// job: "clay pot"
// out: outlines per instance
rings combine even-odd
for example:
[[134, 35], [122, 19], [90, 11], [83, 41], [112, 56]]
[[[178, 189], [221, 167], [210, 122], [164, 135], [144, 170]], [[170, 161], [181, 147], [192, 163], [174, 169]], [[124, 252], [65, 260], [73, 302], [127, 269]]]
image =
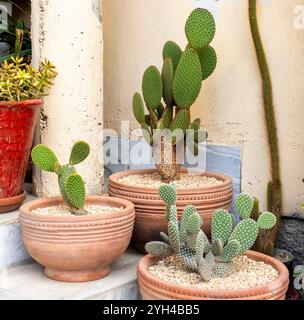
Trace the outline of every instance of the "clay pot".
[[11, 211], [19, 207], [25, 198], [23, 192], [23, 185], [28, 163], [29, 154], [31, 149], [34, 132], [40, 109], [42, 105], [42, 100], [28, 100], [19, 102], [15, 101], [9, 102], [0, 102], [0, 213]]
[[[117, 173], [110, 176], [108, 194], [112, 196], [128, 200], [134, 203], [136, 212], [135, 224], [132, 241], [135, 248], [142, 253], [146, 253], [144, 247], [147, 242], [155, 240], [160, 240], [159, 235], [160, 232], [167, 232], [167, 221], [165, 217], [165, 204], [159, 197], [157, 188], [146, 188], [128, 185], [118, 181], [124, 176], [138, 174], [155, 173], [157, 170], [150, 169], [148, 170], [135, 170]], [[223, 208], [229, 210], [231, 204], [233, 193], [232, 179], [219, 173], [208, 172], [201, 174], [210, 177], [214, 177], [224, 182], [220, 185], [202, 188], [188, 189], [178, 189], [177, 194], [177, 206], [179, 219], [181, 218], [182, 212], [185, 206], [191, 204], [196, 206], [198, 212], [203, 220], [203, 228], [205, 233], [210, 237], [210, 227], [212, 215], [216, 209]]]
[[252, 259], [266, 263], [275, 268], [279, 272], [279, 277], [274, 281], [265, 285], [249, 289], [229, 290], [207, 290], [194, 289], [180, 286], [161, 280], [150, 273], [148, 268], [156, 263], [159, 259], [148, 255], [141, 259], [138, 265], [137, 274], [140, 290], [143, 300], [284, 300], [287, 292], [289, 281], [289, 273], [286, 267], [279, 261], [266, 255], [252, 251], [247, 251], [246, 255]]
[[125, 200], [113, 198], [95, 196], [97, 197], [87, 197], [86, 203], [123, 208], [121, 211], [111, 211], [100, 215], [72, 216], [49, 216], [35, 215], [30, 212], [35, 209], [63, 204], [62, 198], [53, 198], [36, 200], [24, 205], [20, 209], [21, 212], [20, 217], [23, 240], [26, 248], [31, 256], [39, 263], [45, 267], [44, 271], [47, 276], [56, 280], [70, 282], [78, 282], [96, 280], [104, 277], [110, 273], [110, 265], [126, 251], [130, 242], [133, 229], [135, 213], [133, 204]]

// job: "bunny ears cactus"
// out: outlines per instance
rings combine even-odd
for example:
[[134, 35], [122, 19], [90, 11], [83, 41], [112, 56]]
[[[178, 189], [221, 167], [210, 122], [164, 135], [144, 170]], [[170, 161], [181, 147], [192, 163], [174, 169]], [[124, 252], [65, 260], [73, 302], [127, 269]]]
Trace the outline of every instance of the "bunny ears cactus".
[[[146, 140], [151, 146], [155, 147], [156, 142], [153, 142], [153, 130], [158, 129], [162, 130], [167, 129], [173, 131], [180, 128], [186, 135], [186, 130], [190, 129], [194, 130], [194, 147], [189, 149], [196, 155], [198, 154], [198, 143], [203, 142], [198, 139], [198, 132], [200, 129], [200, 120], [198, 119], [191, 123], [190, 107], [196, 100], [200, 93], [203, 81], [209, 77], [215, 69], [217, 62], [217, 58], [215, 50], [209, 45], [214, 37], [216, 28], [214, 19], [211, 13], [207, 9], [198, 8], [191, 13], [185, 25], [185, 32], [188, 42], [187, 48], [183, 51], [176, 42], [170, 41], [166, 42], [163, 48], [163, 65], [161, 73], [156, 66], [150, 66], [145, 70], [142, 81], [142, 95], [138, 92], [134, 94], [132, 103], [134, 116], [141, 126]], [[173, 162], [172, 165], [165, 162], [166, 157], [161, 156], [156, 166], [164, 182], [170, 182], [178, 178], [180, 167]], [[145, 105], [149, 114], [145, 115]], [[175, 151], [175, 147], [173, 142], [173, 154]], [[164, 148], [161, 149], [162, 155], [165, 151]]]
[[78, 141], [74, 145], [71, 151], [69, 163], [65, 165], [61, 165], [53, 151], [45, 145], [38, 145], [34, 147], [31, 154], [34, 164], [43, 170], [49, 172], [55, 172], [58, 176], [58, 181], [61, 195], [66, 204], [70, 207], [71, 212], [76, 215], [85, 214], [84, 206], [85, 202], [85, 184], [81, 176], [76, 171], [74, 166], [84, 161], [88, 156], [90, 152], [90, 147], [86, 142]]
[[177, 217], [176, 198], [176, 187], [172, 184], [162, 185], [159, 189], [159, 194], [161, 198], [166, 204], [167, 209], [166, 216], [168, 223], [168, 235], [162, 232], [160, 236], [163, 241], [155, 241], [147, 243], [145, 247], [146, 251], [152, 255], [161, 258], [165, 258], [174, 254], [185, 267], [196, 272], [201, 276], [203, 280], [208, 281], [212, 277], [226, 277], [231, 274], [233, 265], [232, 260], [252, 247], [256, 240], [260, 229], [270, 229], [276, 224], [276, 218], [271, 212], [265, 212], [260, 215], [257, 221], [250, 218], [253, 209], [254, 201], [249, 195], [242, 193], [237, 197], [235, 206], [242, 221], [234, 228], [233, 216], [226, 209], [220, 209], [215, 212], [212, 218], [211, 229], [211, 244], [205, 234], [201, 229], [203, 223], [194, 206], [189, 205], [184, 208], [181, 221], [179, 222]]

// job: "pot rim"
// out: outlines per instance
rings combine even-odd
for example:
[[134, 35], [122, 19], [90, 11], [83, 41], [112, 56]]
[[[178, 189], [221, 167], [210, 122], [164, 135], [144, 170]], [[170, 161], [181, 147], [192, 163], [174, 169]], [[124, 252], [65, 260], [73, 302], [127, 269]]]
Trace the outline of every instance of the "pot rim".
[[[128, 191], [133, 191], [139, 193], [144, 193], [148, 192], [153, 193], [158, 193], [158, 188], [152, 188], [136, 186], [126, 184], [119, 181], [119, 179], [125, 176], [137, 174], [143, 174], [154, 173], [158, 171], [155, 169], [140, 169], [138, 170], [133, 170], [123, 171], [112, 174], [109, 178], [109, 185], [113, 185], [127, 186]], [[201, 171], [200, 175], [204, 175], [208, 177], [213, 177], [219, 180], [223, 180], [223, 183], [215, 186], [202, 187], [190, 188], [177, 188], [177, 194], [181, 194], [198, 193], [205, 191], [209, 191], [209, 192], [213, 191], [213, 190], [217, 192], [219, 188], [230, 188], [232, 184], [232, 178], [223, 174], [218, 172], [208, 171]], [[182, 169], [181, 172], [186, 172], [186, 169]]]
[[54, 222], [58, 223], [63, 222], [84, 222], [100, 220], [108, 220], [118, 218], [129, 214], [135, 211], [134, 204], [130, 201], [114, 197], [98, 196], [86, 196], [86, 204], [97, 204], [106, 205], [114, 207], [123, 207], [123, 209], [116, 211], [109, 211], [103, 214], [99, 215], [84, 215], [76, 216], [78, 215], [64, 216], [54, 216], [36, 215], [31, 213], [32, 210], [36, 208], [46, 207], [54, 205], [64, 204], [63, 198], [59, 197], [41, 198], [29, 202], [20, 207], [21, 216], [24, 216], [30, 220], [39, 221]]
[[246, 297], [255, 296], [257, 291], [261, 292], [265, 292], [270, 290], [273, 291], [280, 289], [285, 283], [287, 287], [289, 283], [289, 272], [286, 266], [278, 260], [274, 258], [261, 253], [249, 250], [244, 254], [248, 257], [254, 260], [263, 262], [270, 265], [277, 270], [279, 274], [278, 278], [273, 281], [266, 284], [246, 289], [225, 290], [203, 289], [192, 288], [184, 286], [180, 286], [163, 280], [151, 274], [148, 269], [151, 265], [155, 264], [160, 259], [153, 256], [149, 254], [143, 257], [139, 262], [137, 268], [137, 275], [141, 274], [144, 278], [148, 279], [149, 283], [155, 285], [156, 283], [158, 288], [162, 287], [166, 289], [170, 292], [182, 292], [184, 295], [195, 296], [219, 297], [228, 299], [231, 298], [245, 296], [241, 292], [246, 292]]
[[25, 107], [36, 106], [40, 107], [43, 103], [43, 100], [41, 99], [28, 99], [30, 100], [16, 101], [0, 101], [0, 107], [10, 107], [8, 108], [15, 107], [20, 108]]

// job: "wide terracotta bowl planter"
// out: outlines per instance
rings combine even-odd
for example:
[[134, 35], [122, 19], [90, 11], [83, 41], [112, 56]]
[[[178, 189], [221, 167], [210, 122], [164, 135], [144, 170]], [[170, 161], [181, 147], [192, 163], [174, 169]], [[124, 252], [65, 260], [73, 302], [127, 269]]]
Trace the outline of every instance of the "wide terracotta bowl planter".
[[231, 290], [206, 290], [194, 289], [180, 286], [161, 280], [150, 273], [148, 269], [158, 261], [158, 258], [147, 255], [141, 259], [138, 265], [137, 272], [138, 281], [140, 290], [143, 300], [284, 300], [288, 289], [289, 279], [289, 273], [287, 267], [279, 261], [266, 255], [252, 251], [247, 251], [245, 255], [257, 261], [261, 261], [270, 265], [278, 271], [279, 275], [276, 280], [265, 285], [249, 289]]
[[45, 267], [45, 274], [49, 277], [56, 280], [70, 282], [78, 282], [95, 280], [105, 277], [110, 271], [110, 265], [125, 252], [129, 245], [133, 229], [135, 213], [133, 204], [125, 200], [113, 198], [95, 196], [97, 197], [87, 197], [86, 204], [95, 204], [123, 208], [121, 211], [110, 211], [101, 215], [71, 216], [45, 216], [32, 214], [31, 211], [38, 208], [47, 207], [64, 203], [61, 198], [53, 198], [36, 200], [24, 205], [20, 209], [21, 212], [20, 217], [23, 240], [26, 248], [33, 259]]
[[23, 201], [25, 197], [23, 193], [23, 185], [28, 163], [28, 160], [32, 144], [34, 132], [40, 109], [42, 105], [42, 100], [29, 100], [18, 102], [14, 101], [10, 102], [0, 102], [0, 213], [11, 211], [19, 207]]
[[[118, 181], [123, 177], [129, 175], [138, 174], [155, 173], [157, 170], [149, 169], [147, 170], [136, 170], [121, 172], [111, 175], [109, 181], [109, 188], [108, 192], [110, 196], [117, 197], [128, 200], [134, 203], [136, 212], [135, 224], [132, 241], [135, 248], [142, 253], [146, 253], [144, 247], [147, 242], [154, 240], [159, 240], [159, 232], [167, 232], [167, 222], [165, 216], [165, 204], [159, 197], [157, 188], [145, 188], [128, 185]], [[182, 212], [185, 206], [191, 204], [196, 206], [198, 212], [204, 221], [203, 228], [206, 234], [210, 236], [210, 227], [212, 215], [216, 209], [225, 208], [229, 211], [233, 195], [233, 187], [231, 178], [221, 174], [212, 172], [206, 172], [201, 175], [214, 177], [224, 182], [220, 185], [202, 188], [188, 189], [178, 189], [177, 194], [177, 206], [179, 219], [181, 218]]]

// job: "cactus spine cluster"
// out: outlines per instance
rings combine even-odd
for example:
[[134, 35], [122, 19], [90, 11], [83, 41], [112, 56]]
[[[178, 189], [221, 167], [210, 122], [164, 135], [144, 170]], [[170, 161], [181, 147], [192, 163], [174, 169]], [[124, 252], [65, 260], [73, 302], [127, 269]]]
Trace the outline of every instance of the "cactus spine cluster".
[[266, 232], [261, 235], [263, 239], [257, 249], [258, 251], [273, 255], [273, 249], [278, 230], [278, 225], [280, 220], [282, 207], [282, 195], [280, 171], [280, 162], [275, 113], [273, 101], [273, 97], [272, 84], [269, 69], [258, 26], [256, 4], [256, 0], [249, 0], [249, 16], [252, 36], [256, 50], [257, 57], [263, 83], [263, 94], [265, 118], [267, 128], [268, 142], [270, 151], [272, 180], [268, 185], [267, 194], [268, 206], [268, 210], [273, 211], [277, 218], [278, 224], [270, 231]]
[[74, 145], [71, 151], [69, 163], [64, 165], [60, 164], [56, 156], [52, 150], [46, 146], [41, 144], [33, 148], [31, 155], [34, 164], [43, 170], [49, 172], [53, 172], [57, 174], [60, 191], [62, 197], [64, 201], [68, 206], [73, 214], [78, 215], [87, 214], [84, 209], [85, 201], [85, 184], [81, 176], [76, 171], [74, 166], [84, 161], [88, 156], [90, 152], [90, 147], [86, 142], [78, 141]]
[[[179, 129], [186, 134], [186, 130], [190, 129], [194, 130], [194, 146], [190, 147], [194, 154], [198, 154], [198, 146], [199, 140], [200, 120], [197, 119], [191, 122], [190, 108], [199, 96], [203, 81], [209, 77], [215, 69], [217, 61], [216, 51], [209, 45], [214, 37], [216, 28], [214, 19], [211, 13], [205, 9], [198, 8], [191, 13], [185, 25], [185, 31], [188, 42], [187, 48], [183, 51], [176, 42], [170, 41], [166, 42], [163, 49], [163, 66], [161, 72], [154, 66], [148, 67], [144, 73], [142, 81], [142, 95], [138, 92], [133, 95], [133, 112], [136, 119], [140, 124], [144, 132], [144, 136], [146, 140], [153, 148], [153, 153], [156, 164], [156, 167], [164, 182], [171, 182], [178, 179], [181, 166], [177, 161], [176, 150], [176, 140], [165, 141], [165, 137], [157, 144], [153, 138], [156, 129], [162, 130], [166, 129], [172, 131]], [[169, 153], [170, 159], [164, 155], [168, 151], [167, 148], [170, 148]], [[145, 105], [148, 112], [149, 113], [145, 114]]]
[[234, 226], [233, 216], [225, 209], [220, 209], [215, 211], [212, 218], [211, 229], [211, 243], [205, 234], [201, 229], [203, 222], [195, 207], [191, 205], [186, 206], [183, 211], [182, 217], [180, 222], [178, 221], [176, 203], [176, 188], [174, 184], [166, 184], [159, 187], [159, 195], [166, 204], [166, 217], [168, 221], [168, 235], [162, 232], [160, 236], [163, 241], [155, 241], [147, 243], [145, 247], [146, 251], [152, 255], [160, 258], [164, 258], [175, 255], [184, 266], [190, 270], [196, 271], [201, 276], [203, 280], [207, 281], [214, 277], [226, 277], [230, 275], [233, 270], [233, 259], [246, 251], [252, 247], [256, 240], [260, 229], [265, 230], [271, 229], [276, 224], [276, 218], [271, 212], [265, 212], [260, 215], [256, 221], [251, 218], [254, 206], [254, 200], [248, 195], [244, 193], [239, 194], [235, 203], [235, 207], [241, 219], [240, 223]]

